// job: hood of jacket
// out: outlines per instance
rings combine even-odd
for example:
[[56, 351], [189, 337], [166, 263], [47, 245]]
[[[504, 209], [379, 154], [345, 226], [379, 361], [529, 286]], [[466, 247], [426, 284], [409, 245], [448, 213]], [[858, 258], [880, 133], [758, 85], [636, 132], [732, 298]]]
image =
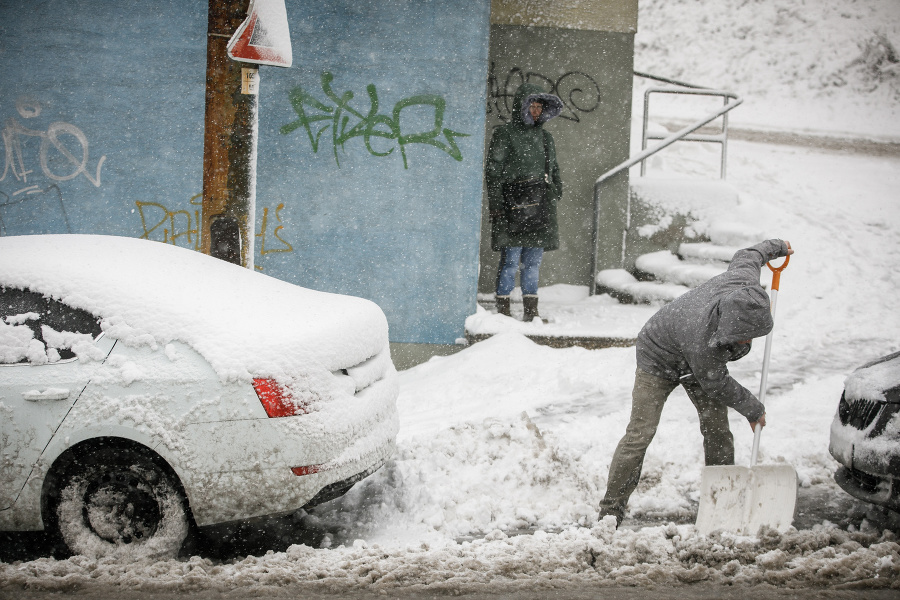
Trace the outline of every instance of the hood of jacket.
[[513, 114], [518, 122], [531, 126], [535, 124], [528, 109], [532, 101], [539, 100], [544, 103], [544, 108], [538, 120], [538, 126], [559, 115], [562, 110], [563, 104], [561, 100], [558, 96], [545, 92], [543, 88], [535, 84], [526, 83], [519, 86], [514, 96], [514, 105]]
[[720, 300], [718, 306], [719, 321], [715, 332], [708, 343], [710, 348], [725, 346], [767, 335], [772, 330], [774, 323], [770, 308], [770, 299], [764, 290], [759, 286], [746, 286], [735, 290]]

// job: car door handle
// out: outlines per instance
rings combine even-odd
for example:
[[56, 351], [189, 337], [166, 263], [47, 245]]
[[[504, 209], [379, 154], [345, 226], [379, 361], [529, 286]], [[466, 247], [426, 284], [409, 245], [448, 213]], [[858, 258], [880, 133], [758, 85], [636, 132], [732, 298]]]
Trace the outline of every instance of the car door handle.
[[42, 392], [34, 390], [23, 392], [22, 395], [25, 400], [33, 402], [43, 400], [64, 400], [69, 398], [70, 393], [68, 389], [56, 388], [48, 388]]

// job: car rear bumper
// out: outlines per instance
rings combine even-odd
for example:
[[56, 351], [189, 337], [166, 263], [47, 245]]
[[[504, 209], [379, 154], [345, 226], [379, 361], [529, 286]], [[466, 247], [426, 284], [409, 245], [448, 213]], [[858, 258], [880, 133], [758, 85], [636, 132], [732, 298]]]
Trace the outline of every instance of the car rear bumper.
[[392, 368], [386, 377], [354, 396], [343, 398], [307, 415], [208, 424], [200, 423], [188, 426], [184, 433], [185, 444], [173, 453], [171, 447], [165, 452], [182, 480], [196, 523], [200, 526], [261, 516], [284, 514], [337, 497], [359, 480], [378, 469], [393, 455], [399, 423], [396, 406], [399, 379]]
[[291, 513], [299, 509], [330, 500], [344, 493], [355, 483], [380, 468], [391, 456], [394, 450], [394, 440], [386, 440], [376, 449], [352, 461], [346, 461], [340, 465], [324, 465], [321, 471], [301, 476], [296, 475], [286, 468], [275, 468], [244, 471], [221, 472], [196, 478], [188, 495], [193, 516], [198, 526], [202, 526], [263, 516], [274, 516]]

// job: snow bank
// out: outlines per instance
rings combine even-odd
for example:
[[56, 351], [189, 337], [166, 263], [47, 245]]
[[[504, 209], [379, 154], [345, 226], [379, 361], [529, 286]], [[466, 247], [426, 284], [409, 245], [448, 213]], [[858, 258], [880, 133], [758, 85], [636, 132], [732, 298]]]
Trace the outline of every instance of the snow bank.
[[900, 544], [891, 532], [880, 536], [847, 532], [826, 524], [808, 531], [779, 534], [770, 531], [758, 539], [723, 536], [699, 538], [689, 535], [690, 526], [667, 526], [615, 531], [610, 519], [588, 528], [574, 528], [553, 534], [539, 531], [531, 535], [510, 537], [498, 530], [476, 541], [436, 545], [423, 543], [389, 547], [358, 540], [351, 545], [324, 552], [297, 544], [284, 551], [222, 564], [198, 557], [185, 561], [149, 561], [129, 565], [77, 556], [65, 561], [39, 560], [20, 565], [0, 564], [0, 589], [23, 589], [70, 593], [81, 589], [181, 593], [209, 590], [228, 592], [251, 589], [254, 595], [286, 591], [295, 586], [306, 592], [344, 592], [359, 590], [386, 593], [402, 588], [437, 593], [550, 590], [573, 586], [675, 586], [700, 582], [741, 586], [767, 584], [788, 588], [829, 587], [850, 582], [857, 589], [900, 588]]

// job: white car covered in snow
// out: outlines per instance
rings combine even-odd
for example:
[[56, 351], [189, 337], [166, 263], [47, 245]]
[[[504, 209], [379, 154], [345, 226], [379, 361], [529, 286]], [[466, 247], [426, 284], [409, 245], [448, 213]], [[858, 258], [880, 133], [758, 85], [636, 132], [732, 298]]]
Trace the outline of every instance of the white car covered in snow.
[[863, 500], [900, 512], [900, 351], [864, 365], [852, 373], [846, 380], [844, 391], [831, 427], [830, 453], [842, 465], [835, 474], [835, 480], [848, 493]]
[[137, 239], [86, 235], [0, 237], [0, 530], [50, 530], [58, 533], [72, 552], [98, 556], [116, 553], [177, 554], [192, 521], [198, 526], [290, 512], [336, 498], [392, 456], [398, 425], [396, 406], [398, 379], [389, 354], [388, 327], [382, 309], [367, 300], [309, 290], [185, 249]]

